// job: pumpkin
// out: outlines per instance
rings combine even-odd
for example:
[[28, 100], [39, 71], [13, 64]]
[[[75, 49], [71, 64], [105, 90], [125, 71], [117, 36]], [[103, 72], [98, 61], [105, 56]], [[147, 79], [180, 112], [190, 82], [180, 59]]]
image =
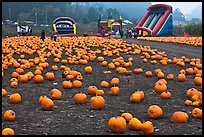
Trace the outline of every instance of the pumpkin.
[[191, 88], [187, 90], [186, 93], [189, 98], [192, 98], [193, 95], [198, 95], [200, 97], [202, 95], [201, 92], [200, 93], [197, 89], [193, 88]]
[[50, 92], [49, 97], [52, 99], [57, 100], [61, 98], [62, 96], [62, 92], [60, 90], [56, 89], [52, 89]]
[[18, 80], [19, 78], [19, 81], [23, 83], [27, 83], [29, 79], [30, 78], [26, 75], [19, 75]]
[[9, 128], [4, 128], [2, 131], [2, 135], [14, 135], [15, 134], [13, 129]]
[[105, 99], [101, 96], [93, 96], [92, 98], [91, 96], [90, 105], [91, 109], [96, 110], [100, 110], [104, 108], [105, 104]]
[[150, 77], [152, 77], [152, 72], [150, 71], [146, 71], [145, 74], [145, 76]]
[[147, 111], [148, 117], [152, 119], [156, 119], [160, 118], [163, 114], [163, 110], [158, 106], [156, 105], [152, 105], [150, 106], [149, 106]]
[[193, 118], [202, 119], [202, 109], [196, 108], [195, 107], [192, 111], [192, 113], [191, 113]]
[[74, 76], [69, 74], [67, 75], [66, 76], [66, 80], [70, 80], [74, 79]]
[[168, 74], [167, 77], [168, 80], [173, 80], [174, 79], [174, 75], [172, 74]]
[[104, 61], [100, 64], [104, 67], [107, 66], [108, 62], [106, 61]]
[[47, 97], [43, 98], [40, 104], [42, 109], [45, 110], [52, 110], [54, 106], [54, 102], [49, 98], [45, 98]]
[[19, 74], [18, 73], [14, 71], [14, 73], [13, 71], [11, 75], [12, 77], [13, 78], [18, 78]]
[[184, 71], [186, 71], [186, 74], [191, 75], [195, 74], [194, 73], [194, 69], [192, 68], [188, 68]]
[[2, 89], [2, 97], [5, 96], [7, 96], [7, 91], [4, 89]]
[[143, 100], [145, 95], [146, 94], [142, 91], [141, 91], [138, 90], [133, 93], [137, 93], [141, 95], [141, 100]]
[[73, 87], [78, 88], [82, 87], [82, 82], [78, 80], [74, 80], [73, 83]]
[[188, 121], [188, 114], [184, 112], [180, 111], [177, 111], [173, 113], [171, 121], [177, 123], [184, 123]]
[[18, 79], [16, 78], [11, 78], [10, 80], [10, 84], [12, 82], [18, 82]]
[[164, 73], [162, 72], [158, 72], [157, 77], [159, 79], [164, 78]]
[[143, 71], [143, 69], [141, 68], [136, 68], [138, 69], [134, 69], [134, 73], [137, 74], [144, 72]]
[[157, 93], [161, 94], [163, 92], [167, 90], [167, 88], [166, 84], [159, 82], [160, 83], [156, 83], [154, 87], [154, 91]]
[[58, 66], [54, 65], [50, 68], [52, 68], [52, 71], [57, 71], [58, 70]]
[[114, 95], [115, 96], [119, 95], [120, 91], [120, 88], [117, 86], [113, 86], [115, 87], [111, 87], [110, 92], [109, 91], [110, 95]]
[[194, 78], [194, 82], [196, 86], [201, 86], [202, 84], [202, 77], [195, 76], [197, 77]]
[[160, 79], [154, 84], [163, 83], [167, 85], [167, 81], [166, 80], [162, 78], [163, 79]]
[[155, 69], [154, 72], [155, 75], [158, 75], [158, 72], [161, 72], [161, 69]]
[[100, 96], [104, 96], [104, 91], [102, 90], [98, 90], [100, 89], [96, 90], [96, 95]]
[[162, 99], [170, 99], [171, 97], [171, 92], [167, 91], [165, 91], [161, 93], [160, 96]]
[[108, 88], [109, 87], [109, 83], [106, 81], [102, 81], [100, 85], [102, 86], [100, 87]]
[[84, 72], [88, 74], [92, 73], [92, 67], [91, 66], [87, 66], [84, 68]]
[[192, 96], [191, 99], [193, 101], [198, 101], [199, 100], [199, 96], [196, 94]]
[[142, 122], [141, 131], [146, 135], [150, 135], [154, 133], [154, 128], [152, 122], [148, 121], [147, 121], [143, 123]]
[[53, 72], [48, 72], [45, 74], [45, 78], [48, 80], [54, 80], [55, 76]]
[[4, 117], [3, 115], [4, 119], [4, 120], [8, 121], [12, 121], [16, 119], [16, 115], [14, 111], [12, 110], [6, 110], [4, 113]]
[[133, 118], [132, 114], [128, 113], [122, 113], [121, 116], [124, 117], [127, 122], [128, 122]]
[[104, 60], [104, 58], [103, 57], [99, 57], [97, 58], [98, 62], [103, 62]]
[[97, 90], [99, 89], [95, 86], [89, 86], [87, 90], [88, 94], [95, 95], [96, 94], [96, 90]]
[[76, 78], [76, 80], [78, 80], [82, 81], [83, 80], [83, 76], [82, 75], [78, 75]]
[[126, 127], [126, 121], [122, 116], [119, 116], [115, 117], [111, 117], [108, 121], [108, 127], [111, 131], [112, 132], [117, 133], [121, 133], [125, 131]]
[[82, 104], [86, 103], [86, 101], [87, 97], [85, 93], [78, 93], [74, 95], [73, 99], [76, 104]]
[[119, 78], [113, 78], [110, 83], [112, 86], [116, 86], [119, 85], [120, 81]]
[[13, 103], [20, 103], [21, 101], [21, 95], [18, 93], [14, 93], [10, 95], [9, 98], [10, 102]]
[[12, 88], [17, 88], [18, 86], [18, 82], [14, 81], [15, 82], [11, 82], [10, 85]]
[[133, 103], [139, 103], [141, 100], [141, 95], [138, 93], [133, 93], [130, 97], [130, 102]]
[[132, 130], [141, 130], [142, 123], [141, 123], [139, 119], [135, 118], [133, 118], [129, 121], [128, 126], [128, 128]]
[[35, 75], [33, 79], [35, 83], [42, 83], [44, 80], [43, 76], [41, 75]]
[[38, 100], [39, 104], [41, 104], [41, 103], [44, 98], [48, 98], [47, 97], [46, 95], [41, 95], [43, 96], [40, 96]]
[[62, 84], [63, 88], [68, 89], [73, 87], [73, 83], [70, 81], [63, 81]]
[[143, 60], [143, 63], [146, 63], [148, 61], [145, 57]]
[[191, 100], [187, 100], [183, 103], [187, 106], [191, 106], [192, 105], [192, 101]]
[[16, 71], [18, 74], [23, 74], [24, 73], [24, 69], [20, 68], [17, 68]]
[[192, 106], [197, 107], [199, 107], [200, 103], [199, 101], [193, 101]]
[[183, 82], [187, 79], [186, 78], [185, 74], [181, 73], [177, 75], [179, 76], [177, 77], [179, 82]]
[[42, 71], [38, 69], [36, 70], [35, 70], [34, 74], [37, 75], [41, 75], [42, 73]]

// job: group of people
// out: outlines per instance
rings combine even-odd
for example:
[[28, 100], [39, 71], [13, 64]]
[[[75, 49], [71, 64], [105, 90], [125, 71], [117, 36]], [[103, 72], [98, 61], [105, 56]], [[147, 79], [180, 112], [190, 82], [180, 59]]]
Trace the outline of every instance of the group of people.
[[[56, 34], [51, 32], [51, 40], [52, 38], [55, 42], [57, 38], [57, 35]], [[42, 30], [41, 34], [41, 38], [44, 42], [45, 36], [45, 32], [46, 31]]]
[[113, 28], [111, 33], [108, 32], [108, 28], [104, 28], [106, 29], [103, 29], [102, 34], [103, 37], [110, 37], [112, 35], [120, 35], [121, 38], [123, 38], [123, 36], [126, 36], [126, 38], [133, 38], [131, 37], [137, 38], [136, 31], [134, 29], [134, 28], [127, 29], [129, 28], [125, 29], [120, 30], [122, 29], [118, 29], [116, 32]]

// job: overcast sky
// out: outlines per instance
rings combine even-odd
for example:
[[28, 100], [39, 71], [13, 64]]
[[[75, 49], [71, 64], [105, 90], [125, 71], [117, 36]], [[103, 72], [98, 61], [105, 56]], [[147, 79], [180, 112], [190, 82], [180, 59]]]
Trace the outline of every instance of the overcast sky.
[[173, 7], [173, 11], [177, 8], [179, 8], [183, 14], [188, 14], [192, 12], [190, 11], [192, 11], [196, 8], [201, 6], [202, 8], [202, 2], [150, 2], [153, 4], [167, 4]]

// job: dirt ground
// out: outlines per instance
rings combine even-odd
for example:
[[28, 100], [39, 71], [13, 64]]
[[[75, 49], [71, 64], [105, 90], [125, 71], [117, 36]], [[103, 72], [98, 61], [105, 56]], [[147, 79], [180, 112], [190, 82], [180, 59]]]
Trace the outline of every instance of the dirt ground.
[[[153, 71], [158, 68], [162, 69], [165, 75], [171, 73], [177, 76], [182, 67], [172, 64], [164, 66], [159, 63], [151, 66], [149, 61], [145, 65], [140, 57], [142, 55], [131, 55], [121, 54], [126, 60], [129, 56], [133, 58], [133, 66], [128, 69], [133, 70], [140, 67], [144, 70], [141, 74], [122, 75], [117, 73], [116, 70], [111, 70], [111, 74], [105, 74], [104, 71], [109, 70], [107, 67], [102, 67], [97, 60], [87, 63], [94, 68], [92, 74], [85, 74], [83, 70], [84, 66], [82, 65], [65, 65], [71, 68], [81, 72], [84, 78], [82, 87], [80, 88], [64, 89], [60, 83], [66, 79], [62, 77], [62, 70], [55, 71], [55, 79], [52, 81], [45, 80], [42, 84], [37, 84], [32, 80], [27, 83], [20, 83], [17, 89], [10, 88], [9, 83], [11, 76], [11, 72], [15, 70], [14, 68], [9, 68], [2, 79], [2, 88], [5, 88], [9, 94], [14, 93], [20, 93], [22, 96], [22, 102], [18, 104], [10, 104], [8, 97], [2, 97], [2, 114], [8, 109], [12, 109], [16, 114], [16, 120], [11, 122], [4, 121], [2, 116], [2, 122], [4, 127], [9, 127], [14, 129], [16, 135], [143, 135], [143, 132], [139, 131], [131, 131], [127, 126], [125, 133], [111, 133], [108, 129], [107, 125], [109, 118], [120, 115], [124, 112], [128, 112], [143, 122], [148, 120], [152, 122], [155, 130], [154, 135], [202, 135], [202, 120], [198, 119], [192, 118], [191, 113], [193, 106], [186, 107], [183, 102], [187, 99], [186, 90], [193, 87], [199, 89], [200, 87], [195, 86], [193, 82], [194, 75], [187, 75], [187, 80], [184, 82], [178, 82], [176, 77], [172, 80], [167, 80], [168, 84], [167, 86], [172, 95], [172, 99], [161, 99], [159, 94], [158, 94], [153, 91], [154, 83], [159, 79], [155, 76], [151, 77], [146, 77], [144, 73], [149, 70]], [[184, 55], [189, 58], [198, 57], [202, 59], [202, 47], [195, 47], [187, 45], [170, 44], [135, 40], [128, 39], [127, 42], [136, 43], [143, 45], [149, 45], [153, 48], [158, 48], [158, 50], [167, 52], [167, 57], [172, 58], [173, 56], [180, 57]], [[105, 108], [101, 110], [90, 110], [90, 97], [87, 93], [87, 86], [94, 85], [105, 91]], [[48, 95], [52, 88], [58, 88], [63, 94], [61, 100], [54, 100], [55, 106], [54, 111], [43, 111], [38, 103], [38, 98], [42, 95]], [[118, 77], [120, 80], [120, 94], [117, 96], [111, 96], [109, 93], [110, 88], [101, 88], [100, 84], [102, 80], [110, 81], [113, 77]], [[154, 104], [160, 106], [163, 110], [163, 116], [157, 120], [151, 119], [147, 116], [147, 110], [148, 106]], [[189, 115], [189, 119], [187, 123], [180, 124], [171, 122], [171, 116], [176, 111], [184, 111]], [[145, 94], [144, 100], [139, 103], [130, 103], [129, 99], [131, 94], [137, 90], [142, 90]], [[83, 92], [87, 94], [87, 104], [82, 105], [74, 104], [73, 97], [78, 92]], [[50, 65], [57, 64], [59, 68], [61, 63], [53, 63], [53, 56], [47, 59]], [[117, 56], [110, 57], [104, 56], [105, 60], [109, 62]], [[43, 70], [43, 76], [46, 72], [51, 71], [50, 67]], [[31, 56], [26, 55], [26, 58], [32, 58], [37, 55], [35, 54]], [[183, 69], [190, 67], [190, 64], [186, 64]], [[35, 67], [33, 67], [28, 71], [33, 71]], [[174, 49], [174, 47], [179, 47], [180, 50]], [[57, 83], [57, 85], [53, 85], [53, 83]]]

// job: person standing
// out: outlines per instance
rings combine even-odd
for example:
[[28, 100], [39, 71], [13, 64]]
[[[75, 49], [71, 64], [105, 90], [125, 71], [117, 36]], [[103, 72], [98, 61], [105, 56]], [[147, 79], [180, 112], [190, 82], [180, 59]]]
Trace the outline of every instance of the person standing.
[[46, 31], [42, 30], [41, 34], [41, 38], [44, 42], [45, 36], [45, 32]]

